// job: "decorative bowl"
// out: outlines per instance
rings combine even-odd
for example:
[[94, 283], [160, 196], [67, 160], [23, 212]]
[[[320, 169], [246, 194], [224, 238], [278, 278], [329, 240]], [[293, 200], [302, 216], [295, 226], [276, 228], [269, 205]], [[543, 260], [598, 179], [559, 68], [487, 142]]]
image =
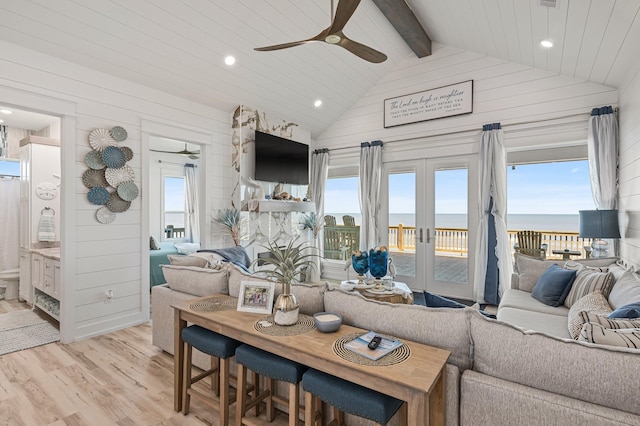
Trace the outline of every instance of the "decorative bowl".
[[314, 323], [317, 329], [321, 332], [329, 333], [337, 331], [340, 327], [342, 323], [342, 317], [336, 313], [326, 312], [321, 312], [313, 315]]

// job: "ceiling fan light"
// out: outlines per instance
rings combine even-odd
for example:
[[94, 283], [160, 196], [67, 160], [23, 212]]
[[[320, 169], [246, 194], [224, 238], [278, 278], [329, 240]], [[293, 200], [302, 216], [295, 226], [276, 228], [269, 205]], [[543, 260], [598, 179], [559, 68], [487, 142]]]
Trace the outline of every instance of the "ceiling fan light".
[[339, 35], [333, 34], [331, 34], [325, 37], [325, 42], [329, 43], [330, 44], [336, 44], [340, 42], [341, 38]]

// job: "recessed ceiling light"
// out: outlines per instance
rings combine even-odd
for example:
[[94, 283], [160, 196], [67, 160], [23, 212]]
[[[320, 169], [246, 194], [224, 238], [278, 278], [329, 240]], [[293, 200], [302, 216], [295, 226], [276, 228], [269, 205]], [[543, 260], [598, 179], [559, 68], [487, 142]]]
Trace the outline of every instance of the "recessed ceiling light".
[[11, 111], [7, 109], [0, 109], [0, 113], [7, 114], [12, 114], [12, 111]]
[[553, 42], [550, 40], [542, 40], [540, 43], [542, 47], [549, 48], [553, 47]]
[[235, 57], [228, 55], [230, 56], [225, 57], [224, 62], [225, 60], [225, 64], [230, 66], [234, 64], [235, 62]]
[[322, 105], [322, 101], [320, 100], [316, 100], [314, 103], [314, 107], [318, 108], [319, 107]]

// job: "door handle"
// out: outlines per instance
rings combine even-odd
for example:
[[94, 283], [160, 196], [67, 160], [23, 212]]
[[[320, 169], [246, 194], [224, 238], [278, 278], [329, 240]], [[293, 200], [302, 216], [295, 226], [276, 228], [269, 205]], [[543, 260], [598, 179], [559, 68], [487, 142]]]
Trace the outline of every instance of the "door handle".
[[429, 243], [431, 242], [430, 228], [427, 228], [427, 233], [426, 242]]
[[423, 241], [423, 228], [420, 228], [419, 231], [419, 242], [422, 243]]

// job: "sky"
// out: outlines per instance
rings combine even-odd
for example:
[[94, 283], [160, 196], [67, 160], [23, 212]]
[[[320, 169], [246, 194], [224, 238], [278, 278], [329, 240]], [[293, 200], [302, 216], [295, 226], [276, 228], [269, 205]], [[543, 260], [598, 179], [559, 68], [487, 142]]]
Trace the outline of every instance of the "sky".
[[[587, 160], [523, 165], [507, 169], [508, 214], [568, 214], [577, 215], [579, 210], [595, 209], [590, 186], [588, 164]], [[436, 214], [455, 214], [466, 213], [467, 206], [466, 197], [468, 181], [466, 170], [447, 170], [436, 173]], [[359, 211], [358, 188], [357, 177], [327, 181], [325, 197], [325, 212], [346, 213], [354, 213]], [[390, 213], [414, 213], [415, 184], [413, 174], [397, 174], [390, 177], [390, 186], [393, 190], [390, 202]]]

